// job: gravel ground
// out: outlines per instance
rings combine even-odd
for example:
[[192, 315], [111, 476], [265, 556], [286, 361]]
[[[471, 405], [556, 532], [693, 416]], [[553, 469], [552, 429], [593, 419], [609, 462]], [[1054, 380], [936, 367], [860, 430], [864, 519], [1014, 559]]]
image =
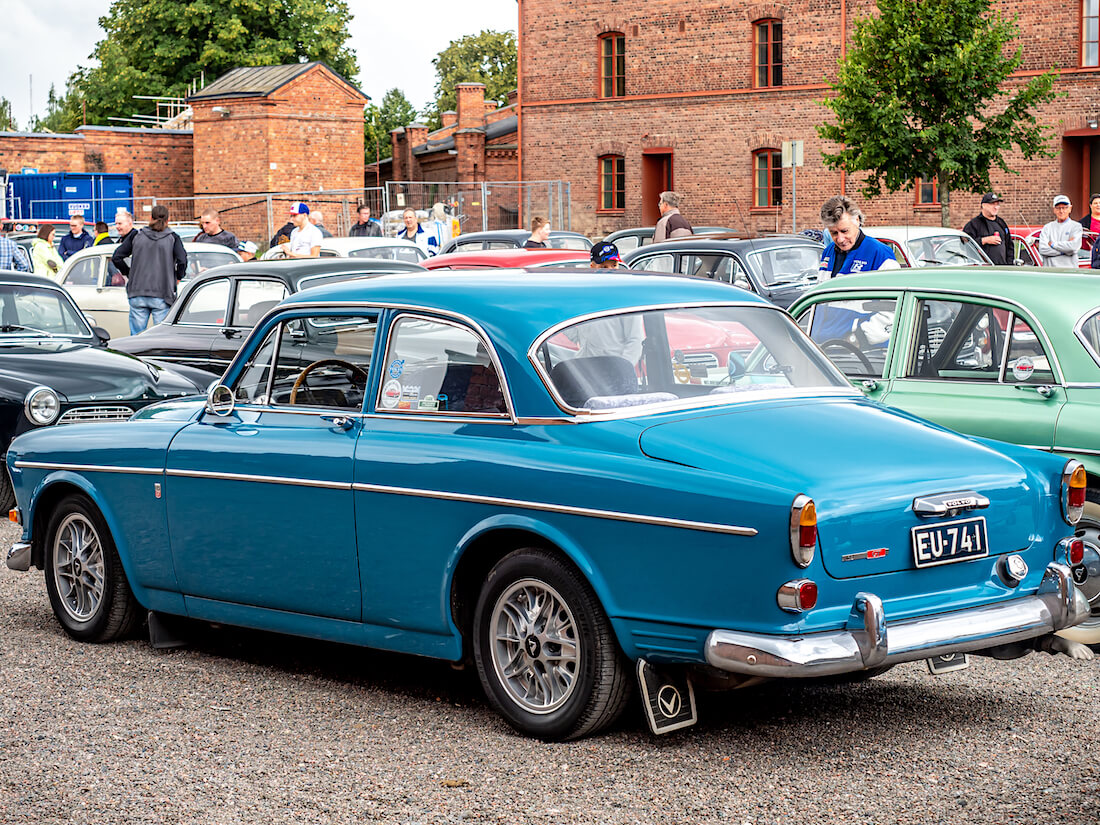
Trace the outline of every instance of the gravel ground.
[[[41, 572], [0, 571], [0, 824], [173, 823], [503, 823], [1100, 823], [1100, 773], [1097, 747], [1100, 663], [1036, 654], [1010, 663], [978, 659], [969, 670], [935, 678], [914, 662], [863, 684], [771, 684], [739, 692], [701, 696], [699, 726], [660, 738], [650, 736], [637, 707], [609, 734], [569, 744], [544, 744], [517, 736], [488, 708], [473, 675], [436, 662], [224, 628], [200, 628], [189, 648], [157, 652], [142, 640], [93, 647], [68, 640], [51, 614]], [[0, 528], [0, 547], [5, 553], [16, 531], [9, 525]]]

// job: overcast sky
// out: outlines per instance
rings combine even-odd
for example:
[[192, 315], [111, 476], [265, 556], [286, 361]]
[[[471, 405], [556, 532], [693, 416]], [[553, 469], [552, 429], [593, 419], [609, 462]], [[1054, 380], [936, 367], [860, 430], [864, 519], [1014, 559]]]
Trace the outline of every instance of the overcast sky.
[[[349, 45], [355, 50], [360, 68], [359, 86], [378, 105], [387, 90], [399, 87], [419, 111], [433, 96], [435, 76], [431, 61], [451, 40], [487, 29], [516, 31], [517, 0], [416, 0], [410, 3], [387, 0], [352, 0], [348, 3], [354, 15], [349, 31]], [[97, 22], [110, 7], [110, 0], [5, 0], [0, 53], [0, 95], [12, 102], [14, 116], [20, 128], [26, 128], [30, 114], [43, 115], [51, 83], [62, 93], [68, 76], [80, 65], [90, 65], [89, 55], [104, 35]]]

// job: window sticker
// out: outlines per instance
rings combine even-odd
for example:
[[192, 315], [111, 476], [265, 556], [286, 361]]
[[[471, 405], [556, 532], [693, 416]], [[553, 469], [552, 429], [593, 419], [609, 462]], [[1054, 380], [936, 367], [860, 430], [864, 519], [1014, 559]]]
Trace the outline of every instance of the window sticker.
[[392, 379], [387, 381], [383, 388], [381, 402], [383, 407], [387, 409], [393, 409], [397, 408], [402, 396], [402, 389], [400, 381], [396, 379]]
[[418, 405], [420, 397], [421, 387], [418, 385], [401, 385], [400, 397], [397, 408], [399, 409], [410, 410], [418, 409]]
[[400, 378], [404, 370], [405, 359], [397, 359], [392, 362], [389, 367], [389, 376], [394, 379]]

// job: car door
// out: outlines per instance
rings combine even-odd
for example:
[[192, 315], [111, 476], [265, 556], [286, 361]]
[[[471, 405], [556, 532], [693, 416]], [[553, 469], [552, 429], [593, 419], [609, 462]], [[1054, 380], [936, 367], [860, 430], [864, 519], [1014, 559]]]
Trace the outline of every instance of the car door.
[[216, 335], [212, 335], [209, 356], [210, 368], [220, 372], [227, 367], [252, 329], [265, 315], [290, 293], [282, 279], [240, 277], [232, 280], [230, 310], [225, 314], [224, 322]]
[[1028, 315], [997, 302], [969, 296], [911, 295], [909, 338], [898, 352], [893, 371], [894, 377], [884, 398], [885, 402], [962, 432], [1051, 450], [1059, 411], [1067, 399], [1060, 372], [1044, 332]]
[[113, 338], [129, 335], [128, 310], [128, 302], [124, 312], [119, 312], [117, 306], [113, 307], [109, 301], [110, 295], [105, 285], [105, 264], [107, 256], [96, 254], [91, 254], [74, 261], [62, 277], [61, 283], [77, 305], [85, 314], [94, 318], [96, 325], [107, 329]]
[[243, 606], [277, 611], [300, 629], [305, 626], [293, 614], [352, 621], [361, 619], [361, 596], [352, 486], [354, 450], [362, 427], [362, 408], [368, 385], [378, 316], [371, 311], [301, 309], [287, 313], [258, 341], [230, 387], [236, 404], [224, 417], [205, 412], [175, 437], [167, 455], [165, 492], [173, 556], [180, 585], [191, 614], [212, 620], [247, 617]]
[[183, 303], [170, 318], [170, 322], [162, 325], [171, 329], [156, 328], [161, 334], [154, 336], [147, 332], [151, 342], [150, 346], [141, 353], [143, 357], [155, 358], [220, 373], [226, 363], [212, 361], [211, 350], [226, 322], [232, 285], [231, 278], [219, 278], [199, 283], [187, 290], [177, 300]]
[[876, 291], [857, 295], [844, 294], [822, 300], [800, 313], [796, 321], [852, 383], [870, 398], [881, 400], [889, 387], [890, 368], [896, 347], [898, 311], [901, 303], [901, 292]]

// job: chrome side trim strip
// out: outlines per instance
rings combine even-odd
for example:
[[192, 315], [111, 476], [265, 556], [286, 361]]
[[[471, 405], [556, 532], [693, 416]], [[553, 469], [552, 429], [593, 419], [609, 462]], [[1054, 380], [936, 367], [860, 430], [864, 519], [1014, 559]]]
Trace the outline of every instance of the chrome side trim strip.
[[331, 482], [318, 480], [273, 476], [215, 472], [209, 471], [185, 470], [177, 470], [171, 469], [166, 471], [166, 475], [172, 477], [180, 477], [238, 481], [289, 485], [327, 489], [350, 490], [353, 485], [349, 482]]
[[487, 496], [359, 483], [354, 483], [353, 488], [358, 492], [368, 492], [409, 496], [511, 507], [621, 521], [742, 536], [755, 536], [758, 532], [755, 528], [693, 521], [571, 506]]
[[1089, 449], [1070, 446], [1056, 445], [1052, 448], [1041, 448], [1047, 451], [1069, 453], [1079, 453], [1093, 455], [1100, 455], [1100, 450], [1096, 449]]
[[67, 470], [89, 472], [112, 472], [116, 473], [158, 475], [164, 472], [159, 468], [113, 466], [59, 463], [17, 460], [14, 465], [16, 469], [32, 469]]

